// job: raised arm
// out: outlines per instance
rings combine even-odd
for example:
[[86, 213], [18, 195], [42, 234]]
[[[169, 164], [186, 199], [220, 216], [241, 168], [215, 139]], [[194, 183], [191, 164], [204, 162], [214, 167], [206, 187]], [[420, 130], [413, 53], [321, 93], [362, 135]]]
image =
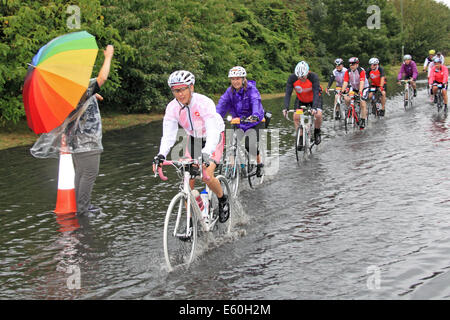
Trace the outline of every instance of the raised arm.
[[111, 63], [114, 52], [114, 48], [112, 45], [108, 45], [104, 51], [104, 55], [105, 57], [104, 61], [97, 78], [97, 82], [100, 88], [104, 83], [105, 83], [109, 75]]

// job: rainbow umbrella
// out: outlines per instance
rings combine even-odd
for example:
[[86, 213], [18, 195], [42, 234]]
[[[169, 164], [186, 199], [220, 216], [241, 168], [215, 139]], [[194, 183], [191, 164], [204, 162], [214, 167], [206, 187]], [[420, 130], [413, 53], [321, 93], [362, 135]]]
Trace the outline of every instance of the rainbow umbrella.
[[82, 96], [87, 89], [98, 50], [95, 38], [85, 31], [66, 34], [54, 39], [41, 48], [33, 58], [24, 82], [23, 95], [23, 101], [28, 125], [36, 134], [48, 132], [60, 125], [65, 119], [77, 106]]

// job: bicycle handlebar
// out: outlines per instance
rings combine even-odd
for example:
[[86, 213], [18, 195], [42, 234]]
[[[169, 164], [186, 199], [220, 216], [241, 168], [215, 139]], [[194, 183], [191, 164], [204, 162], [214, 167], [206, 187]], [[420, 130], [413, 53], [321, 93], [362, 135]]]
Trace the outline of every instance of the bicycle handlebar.
[[341, 94], [344, 96], [348, 96], [352, 97], [352, 96], [356, 98], [356, 97], [360, 97], [359, 93], [355, 92], [354, 91], [352, 95], [351, 93], [353, 92], [351, 91], [349, 93], [345, 93]]
[[341, 87], [337, 87], [334, 89], [332, 88], [328, 89], [328, 92], [334, 92], [338, 93], [342, 92], [342, 88]]
[[292, 122], [294, 120], [289, 119], [289, 113], [297, 113], [297, 110], [305, 110], [301, 113], [298, 114], [303, 114], [309, 112], [310, 112], [310, 108], [306, 108], [306, 106], [302, 106], [298, 108], [297, 108], [294, 110], [287, 110], [287, 112], [285, 116], [285, 117], [287, 120]]
[[238, 125], [242, 123], [254, 123], [259, 121], [259, 119], [249, 119], [253, 116], [246, 117], [248, 118], [243, 117], [239, 118], [240, 117], [232, 118], [232, 117], [230, 114], [225, 120], [229, 122], [233, 125]]
[[[186, 165], [193, 164], [197, 164], [197, 165], [201, 163], [201, 161], [192, 159], [187, 160], [175, 161], [170, 161], [166, 160], [161, 164], [163, 165], [158, 167], [157, 172], [155, 172], [155, 178], [157, 174], [158, 176], [159, 174], [160, 179], [164, 181], [167, 181], [168, 179], [164, 174], [162, 170], [162, 167], [163, 166], [171, 165], [177, 167], [177, 168]], [[207, 174], [206, 169], [205, 169], [202, 164], [202, 177], [205, 181], [209, 181], [210, 179], [209, 175]]]

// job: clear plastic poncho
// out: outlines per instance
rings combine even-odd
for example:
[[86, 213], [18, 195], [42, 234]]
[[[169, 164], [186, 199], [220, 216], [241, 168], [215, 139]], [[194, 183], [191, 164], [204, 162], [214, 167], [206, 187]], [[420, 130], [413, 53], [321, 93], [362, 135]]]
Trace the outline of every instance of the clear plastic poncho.
[[[93, 152], [103, 152], [102, 139], [102, 126], [100, 113], [97, 100], [95, 94], [99, 89], [96, 78], [90, 80], [89, 86], [80, 101], [77, 107], [66, 119], [62, 124], [48, 133], [42, 134], [35, 143], [30, 150], [31, 154], [37, 158], [58, 158], [61, 151], [70, 153]], [[66, 141], [66, 146], [62, 146], [61, 141], [64, 136]]]

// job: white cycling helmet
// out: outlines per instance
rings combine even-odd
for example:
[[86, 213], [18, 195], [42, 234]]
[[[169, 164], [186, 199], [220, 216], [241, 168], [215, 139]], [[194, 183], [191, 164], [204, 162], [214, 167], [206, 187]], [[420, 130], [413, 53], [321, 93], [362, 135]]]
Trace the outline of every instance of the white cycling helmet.
[[370, 59], [369, 62], [370, 65], [375, 64], [379, 64], [379, 59], [378, 59], [374, 57]]
[[334, 62], [336, 66], [342, 65], [344, 64], [344, 60], [340, 58], [337, 58]]
[[433, 58], [433, 62], [436, 63], [442, 63], [442, 59], [440, 57], [436, 56], [434, 57]]
[[246, 77], [247, 75], [245, 68], [244, 68], [240, 66], [236, 66], [232, 68], [229, 71], [228, 77], [230, 78], [235, 77]]
[[171, 88], [175, 86], [186, 85], [190, 85], [195, 83], [195, 78], [194, 76], [191, 72], [183, 70], [179, 70], [174, 72], [169, 76], [168, 83], [169, 87]]
[[349, 64], [352, 65], [350, 64], [354, 64], [358, 63], [359, 65], [359, 59], [356, 57], [351, 57], [349, 60]]
[[406, 60], [412, 60], [412, 56], [408, 54], [406, 54], [403, 58], [404, 62]]
[[303, 77], [307, 75], [309, 71], [309, 65], [304, 61], [302, 61], [298, 63], [295, 68], [295, 73], [297, 77]]

